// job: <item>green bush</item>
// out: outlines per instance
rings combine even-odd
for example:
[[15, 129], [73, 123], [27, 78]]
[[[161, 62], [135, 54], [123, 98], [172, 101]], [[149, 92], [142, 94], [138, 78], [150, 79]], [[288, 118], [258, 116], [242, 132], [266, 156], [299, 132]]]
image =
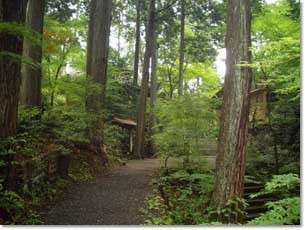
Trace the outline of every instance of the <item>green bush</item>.
[[158, 125], [155, 129], [155, 135], [153, 136], [153, 140], [157, 146], [158, 154], [164, 158], [171, 157], [183, 157], [188, 158], [193, 155], [198, 155], [202, 153], [201, 149], [200, 149], [203, 142], [214, 141], [217, 135], [217, 118], [216, 114], [212, 109], [210, 103], [212, 100], [200, 95], [195, 94], [193, 95], [185, 95], [184, 97], [174, 98], [170, 101], [162, 100], [158, 101], [156, 112], [159, 120]]
[[300, 162], [292, 162], [283, 166], [279, 169], [279, 173], [283, 174], [292, 173], [296, 174], [300, 174]]
[[129, 156], [124, 144], [125, 140], [129, 140], [129, 136], [126, 130], [125, 133], [119, 126], [108, 123], [105, 124], [104, 133], [105, 143], [107, 156], [109, 160], [113, 163], [121, 162], [120, 161], [121, 158], [125, 158]]
[[91, 124], [95, 117], [88, 113], [83, 110], [78, 109], [74, 110], [74, 108], [68, 109], [64, 109], [58, 108], [53, 110], [48, 113], [49, 119], [56, 114], [57, 125], [54, 126], [54, 131], [56, 136], [62, 140], [76, 144], [85, 144], [89, 143], [87, 132]]
[[5, 224], [12, 223], [16, 223], [21, 217], [24, 211], [24, 201], [19, 195], [14, 192], [10, 191], [2, 191], [2, 189], [1, 188], [0, 195], [0, 210], [3, 215], [4, 213], [4, 216], [2, 216], [6, 219], [2, 220]]
[[261, 195], [268, 194], [272, 194], [277, 197], [281, 199], [282, 198], [287, 198], [299, 194], [300, 179], [298, 175], [290, 173], [290, 174], [277, 175], [273, 175], [272, 179], [271, 181], [266, 183], [263, 191], [251, 195], [251, 199]]
[[211, 191], [213, 190], [214, 182], [214, 177], [209, 174], [198, 172], [189, 173], [186, 169], [178, 169], [180, 170], [169, 171], [165, 171], [163, 176], [153, 182], [157, 187], [153, 192], [146, 200], [146, 208], [145, 212], [146, 218], [146, 224], [153, 224], [157, 225], [164, 224], [199, 224], [206, 221], [206, 216], [205, 209], [207, 205]]
[[271, 194], [279, 199], [276, 201], [271, 201], [266, 204], [269, 210], [265, 213], [249, 222], [247, 224], [266, 225], [273, 225], [296, 224], [300, 224], [300, 194], [299, 196], [300, 188], [300, 179], [298, 175], [290, 173], [291, 174], [278, 175], [274, 175], [271, 181], [266, 183], [263, 191], [257, 193], [252, 195], [251, 198], [257, 197], [257, 196], [265, 194]]
[[268, 208], [269, 209], [271, 209], [259, 217], [256, 218], [249, 222], [248, 223], [248, 224], [253, 225], [296, 225], [300, 224], [300, 197], [293, 197], [291, 198], [287, 198], [273, 202], [269, 202], [266, 204]]

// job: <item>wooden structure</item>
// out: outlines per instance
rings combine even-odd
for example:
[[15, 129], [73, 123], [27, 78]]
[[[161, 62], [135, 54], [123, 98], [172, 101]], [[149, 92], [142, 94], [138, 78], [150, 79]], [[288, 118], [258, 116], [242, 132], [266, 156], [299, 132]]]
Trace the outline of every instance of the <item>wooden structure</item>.
[[121, 118], [115, 117], [112, 119], [112, 123], [116, 124], [120, 126], [125, 129], [129, 130], [129, 150], [131, 154], [133, 151], [133, 145], [134, 147], [133, 138], [133, 131], [136, 127], [137, 123], [133, 120], [129, 118]]
[[268, 95], [268, 89], [266, 88], [257, 88], [259, 89], [252, 90], [250, 93], [251, 98], [250, 99], [250, 106], [249, 121], [255, 123], [259, 123], [266, 124], [269, 122], [268, 109], [268, 103], [267, 99]]
[[[268, 119], [268, 99], [267, 101], [268, 93], [268, 89], [266, 88], [259, 88], [252, 90], [250, 93], [250, 105], [249, 118], [249, 122], [264, 124], [267, 124], [269, 120]], [[214, 98], [219, 98], [220, 100], [223, 96], [223, 87], [221, 90], [217, 92]], [[217, 108], [217, 110], [219, 115], [219, 119], [220, 117], [221, 106]]]
[[30, 156], [24, 153], [19, 153], [15, 154], [11, 160], [6, 163], [6, 167], [0, 167], [0, 178], [5, 180], [5, 184], [6, 188], [14, 190], [17, 189], [22, 189], [25, 185], [30, 189], [36, 184], [38, 184], [43, 181], [55, 182], [58, 177], [66, 179], [68, 178], [68, 174], [70, 159], [70, 154], [63, 154], [60, 148], [58, 148], [59, 145], [54, 144], [50, 144], [45, 146], [41, 153], [36, 156]]

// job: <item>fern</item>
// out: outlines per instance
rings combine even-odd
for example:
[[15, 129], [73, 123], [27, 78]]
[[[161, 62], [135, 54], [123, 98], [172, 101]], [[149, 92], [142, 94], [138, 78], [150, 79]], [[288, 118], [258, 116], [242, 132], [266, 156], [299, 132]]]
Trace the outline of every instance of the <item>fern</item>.
[[267, 203], [267, 207], [271, 210], [256, 218], [249, 222], [248, 223], [248, 224], [253, 225], [278, 225], [291, 224], [289, 225], [296, 224], [300, 224], [300, 197], [295, 197], [291, 198], [288, 198], [273, 202], [269, 202]]
[[288, 173], [290, 174], [277, 175], [273, 175], [273, 177], [271, 181], [266, 183], [263, 191], [251, 195], [250, 197], [253, 198], [266, 194], [273, 194], [277, 195], [281, 198], [285, 198], [290, 196], [292, 192], [293, 193], [294, 193], [299, 190], [299, 186], [300, 182], [299, 176], [296, 174]]
[[300, 180], [299, 175], [290, 173], [291, 174], [278, 175], [274, 175], [271, 181], [266, 183], [264, 190], [258, 193], [252, 195], [251, 198], [266, 194], [271, 194], [275, 195], [281, 199], [277, 201], [271, 201], [266, 204], [269, 210], [265, 213], [259, 217], [252, 220], [247, 224], [254, 225], [272, 225], [295, 224], [299, 224], [300, 220], [300, 198], [298, 194], [299, 190]]

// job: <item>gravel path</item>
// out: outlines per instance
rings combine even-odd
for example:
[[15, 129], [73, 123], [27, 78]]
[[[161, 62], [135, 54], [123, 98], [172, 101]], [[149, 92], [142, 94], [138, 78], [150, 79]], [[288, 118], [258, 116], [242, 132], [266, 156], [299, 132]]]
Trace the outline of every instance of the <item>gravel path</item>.
[[132, 225], [143, 224], [144, 218], [140, 214], [139, 209], [144, 206], [144, 198], [150, 190], [149, 182], [153, 173], [160, 167], [161, 163], [159, 159], [147, 159], [140, 161], [129, 161], [126, 166], [122, 166], [112, 170], [109, 174], [90, 182], [83, 182], [73, 185], [66, 193], [62, 201], [54, 205], [47, 213], [43, 214], [44, 223], [50, 225]]

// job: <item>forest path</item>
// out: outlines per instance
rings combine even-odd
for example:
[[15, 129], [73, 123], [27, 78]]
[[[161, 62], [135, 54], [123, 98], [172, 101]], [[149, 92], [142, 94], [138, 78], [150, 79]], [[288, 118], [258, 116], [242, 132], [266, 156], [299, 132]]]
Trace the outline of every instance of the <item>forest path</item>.
[[92, 181], [78, 183], [73, 185], [65, 194], [62, 200], [58, 204], [53, 204], [49, 211], [42, 215], [44, 223], [50, 225], [135, 225], [144, 223], [144, 218], [140, 212], [140, 208], [144, 207], [144, 200], [146, 196], [151, 189], [149, 183], [154, 172], [161, 168], [162, 162], [160, 159], [147, 159], [143, 160], [136, 160], [130, 161], [124, 166], [117, 167], [110, 170], [110, 172]]

